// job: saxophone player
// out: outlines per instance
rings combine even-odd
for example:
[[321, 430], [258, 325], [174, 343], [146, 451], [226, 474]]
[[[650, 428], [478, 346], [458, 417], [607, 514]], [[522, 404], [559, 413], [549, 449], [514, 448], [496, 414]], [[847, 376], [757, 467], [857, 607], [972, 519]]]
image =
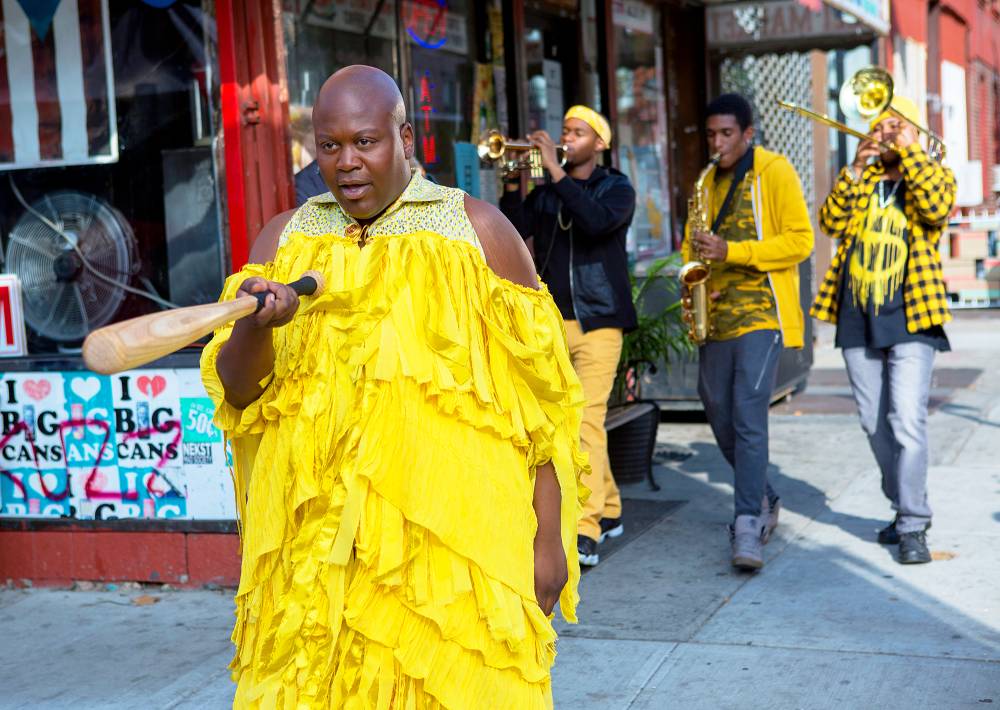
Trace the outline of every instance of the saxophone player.
[[695, 257], [710, 264], [709, 293], [710, 333], [700, 348], [698, 391], [719, 448], [734, 470], [735, 510], [733, 523], [729, 526], [733, 567], [752, 570], [763, 567], [762, 548], [776, 525], [781, 502], [768, 480], [768, 410], [781, 349], [803, 347], [804, 317], [800, 302], [798, 266], [813, 250], [813, 230], [799, 179], [787, 158], [753, 145], [754, 130], [751, 105], [739, 94], [725, 94], [712, 101], [706, 110], [709, 153], [719, 156], [717, 166], [705, 176], [703, 192], [710, 229], [687, 234], [683, 247], [685, 262]]

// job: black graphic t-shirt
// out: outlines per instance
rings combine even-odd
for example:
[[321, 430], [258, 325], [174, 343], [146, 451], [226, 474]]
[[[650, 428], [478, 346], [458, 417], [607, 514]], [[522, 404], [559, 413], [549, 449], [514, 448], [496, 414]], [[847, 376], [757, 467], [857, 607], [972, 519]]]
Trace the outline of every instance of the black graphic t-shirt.
[[839, 294], [839, 311], [835, 344], [839, 348], [862, 347], [882, 349], [906, 342], [925, 342], [940, 351], [951, 350], [942, 326], [938, 325], [913, 333], [907, 331], [902, 286], [905, 280], [908, 252], [908, 232], [905, 211], [905, 182], [901, 181], [880, 181], [870, 203], [864, 226], [855, 240], [843, 266]]

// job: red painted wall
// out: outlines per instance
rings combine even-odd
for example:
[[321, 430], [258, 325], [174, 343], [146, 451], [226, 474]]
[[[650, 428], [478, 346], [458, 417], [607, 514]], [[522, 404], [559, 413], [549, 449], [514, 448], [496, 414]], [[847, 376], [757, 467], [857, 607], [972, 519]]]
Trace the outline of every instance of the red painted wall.
[[1000, 11], [995, 11], [988, 6], [977, 7], [976, 16], [971, 28], [970, 47], [970, 58], [978, 60], [995, 69], [1000, 69]]
[[950, 12], [942, 12], [940, 16], [940, 32], [939, 36], [940, 46], [940, 61], [948, 61], [963, 67], [967, 65], [968, 57], [968, 26], [963, 20]]
[[950, 12], [957, 16], [959, 20], [969, 25], [975, 16], [978, 0], [941, 0], [940, 5], [943, 10]]
[[240, 568], [239, 535], [223, 533], [149, 532], [128, 532], [67, 527], [58, 529], [0, 531], [0, 583], [11, 581], [18, 586], [28, 580], [35, 585], [67, 585], [75, 581], [119, 582], [128, 581], [167, 583], [177, 586], [199, 587], [208, 584], [227, 586], [238, 586]]
[[891, 22], [894, 33], [917, 41], [926, 44], [928, 35], [928, 0], [898, 0], [890, 4]]

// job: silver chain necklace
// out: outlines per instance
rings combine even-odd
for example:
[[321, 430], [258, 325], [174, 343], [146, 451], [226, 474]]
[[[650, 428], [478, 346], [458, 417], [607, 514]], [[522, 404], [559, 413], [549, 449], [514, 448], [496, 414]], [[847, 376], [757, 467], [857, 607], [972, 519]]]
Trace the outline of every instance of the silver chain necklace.
[[884, 210], [894, 199], [896, 193], [902, 181], [902, 179], [896, 181], [888, 196], [884, 196], [884, 185], [886, 181], [879, 181], [879, 207]]

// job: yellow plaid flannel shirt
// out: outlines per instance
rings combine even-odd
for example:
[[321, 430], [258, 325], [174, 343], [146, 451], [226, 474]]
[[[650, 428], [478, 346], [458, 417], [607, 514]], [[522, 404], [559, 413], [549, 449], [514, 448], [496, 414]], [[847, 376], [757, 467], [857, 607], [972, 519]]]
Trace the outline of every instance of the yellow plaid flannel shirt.
[[[917, 143], [900, 150], [901, 168], [906, 190], [904, 211], [908, 222], [908, 262], [903, 288], [904, 307], [908, 332], [913, 333], [951, 320], [938, 250], [938, 243], [955, 201], [956, 185], [952, 171], [929, 157]], [[837, 323], [842, 271], [876, 188], [885, 171], [880, 162], [867, 168], [856, 182], [849, 166], [843, 169], [834, 188], [820, 209], [820, 227], [830, 237], [840, 241], [828, 271], [818, 290], [810, 312], [813, 317], [832, 323]]]

